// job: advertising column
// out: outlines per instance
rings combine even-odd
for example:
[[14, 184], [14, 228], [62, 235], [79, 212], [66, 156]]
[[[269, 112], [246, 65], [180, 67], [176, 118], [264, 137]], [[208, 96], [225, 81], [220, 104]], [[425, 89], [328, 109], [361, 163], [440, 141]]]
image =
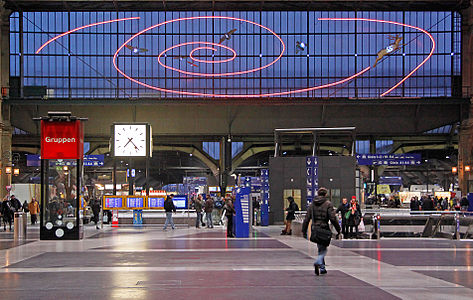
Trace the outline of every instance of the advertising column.
[[318, 161], [316, 156], [308, 156], [310, 157], [306, 157], [306, 172], [307, 178], [306, 182], [307, 186], [307, 204], [311, 203], [314, 198], [316, 195], [318, 188]]
[[236, 198], [234, 205], [236, 212], [235, 221], [234, 226], [235, 224], [235, 236], [238, 238], [245, 238], [249, 237], [250, 223], [250, 197], [251, 187], [243, 187], [237, 189]]
[[269, 224], [269, 170], [264, 168], [261, 172], [262, 193], [261, 214], [261, 226], [268, 226]]
[[70, 113], [49, 113], [47, 117], [41, 117], [41, 182], [40, 225], [40, 240], [67, 239], [81, 239], [83, 235], [82, 219], [80, 215], [80, 202], [81, 184], [84, 134], [82, 121], [76, 117], [71, 116]]

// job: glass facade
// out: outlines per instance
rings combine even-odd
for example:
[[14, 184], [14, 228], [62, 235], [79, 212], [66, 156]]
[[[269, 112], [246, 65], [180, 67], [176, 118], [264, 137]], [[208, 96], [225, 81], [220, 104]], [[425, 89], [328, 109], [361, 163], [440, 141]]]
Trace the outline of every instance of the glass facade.
[[[40, 96], [52, 98], [153, 98], [201, 96], [270, 96], [326, 98], [345, 97], [357, 98], [378, 97], [405, 77], [427, 58], [432, 48], [432, 43], [428, 35], [412, 27], [380, 22], [386, 20], [422, 28], [431, 34], [435, 42], [435, 50], [430, 59], [402, 84], [387, 95], [405, 97], [448, 97], [455, 94], [455, 84], [461, 74], [460, 57], [460, 16], [454, 12], [259, 12], [246, 11], [242, 12], [216, 12], [211, 15], [205, 12], [15, 12], [10, 18], [11, 76], [18, 81], [23, 80], [25, 95]], [[61, 34], [87, 25], [125, 18], [136, 18], [89, 26], [59, 37], [37, 52], [44, 43]], [[373, 66], [380, 50], [392, 49], [377, 65]], [[117, 51], [116, 65], [128, 78], [114, 69], [113, 58]], [[402, 37], [397, 48], [389, 48], [397, 37]], [[366, 20], [333, 20], [329, 18], [363, 18]], [[350, 80], [346, 80], [369, 66], [369, 70]], [[178, 18], [182, 19], [151, 28], [155, 25]]]

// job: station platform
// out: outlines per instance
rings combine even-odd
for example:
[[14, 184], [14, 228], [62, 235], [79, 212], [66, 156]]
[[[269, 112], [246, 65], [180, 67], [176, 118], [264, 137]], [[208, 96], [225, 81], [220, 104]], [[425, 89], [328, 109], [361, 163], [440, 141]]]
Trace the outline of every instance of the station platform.
[[312, 266], [316, 252], [316, 246], [300, 237], [279, 235], [282, 226], [257, 227], [249, 239], [226, 239], [223, 226], [212, 229], [185, 227], [164, 231], [158, 226], [140, 228], [126, 227], [97, 229], [93, 226], [85, 226], [85, 239], [78, 241], [38, 241], [38, 228], [29, 227], [27, 240], [17, 243], [12, 240], [11, 233], [0, 230], [0, 299], [229, 299], [463, 299], [473, 299], [473, 240], [450, 240], [430, 238], [393, 238], [377, 240], [334, 240], [326, 258], [328, 274], [316, 277]]

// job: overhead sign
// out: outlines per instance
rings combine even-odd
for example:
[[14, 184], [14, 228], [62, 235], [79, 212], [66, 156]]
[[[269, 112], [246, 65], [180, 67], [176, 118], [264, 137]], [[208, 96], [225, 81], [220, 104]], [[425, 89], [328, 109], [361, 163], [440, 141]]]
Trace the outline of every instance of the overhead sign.
[[410, 153], [406, 154], [356, 154], [358, 165], [419, 165], [422, 163], [421, 158], [421, 154], [415, 153]]
[[[104, 155], [84, 155], [83, 162], [84, 166], [103, 166], [104, 164]], [[41, 159], [40, 155], [31, 154], [27, 154], [27, 166], [38, 167], [41, 165]], [[71, 160], [57, 159], [58, 160], [50, 161], [50, 166], [73, 166], [77, 165], [75, 160]]]
[[402, 178], [399, 176], [380, 176], [379, 179], [378, 183], [382, 185], [402, 185]]
[[317, 157], [313, 156], [308, 156], [310, 157], [306, 157], [306, 179], [307, 193], [306, 200], [307, 198], [307, 203], [312, 202], [312, 201], [316, 195], [318, 188], [318, 161]]
[[41, 157], [44, 159], [83, 159], [84, 138], [83, 123], [79, 120], [68, 122], [51, 122], [43, 120], [41, 122]]

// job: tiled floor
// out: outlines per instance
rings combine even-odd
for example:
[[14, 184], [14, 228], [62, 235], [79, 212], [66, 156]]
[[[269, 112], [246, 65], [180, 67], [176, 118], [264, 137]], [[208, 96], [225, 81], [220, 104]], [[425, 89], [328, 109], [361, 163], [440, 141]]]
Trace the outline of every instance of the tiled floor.
[[[437, 239], [418, 239], [346, 240], [332, 242], [326, 260], [329, 274], [318, 277], [314, 276], [312, 265], [316, 252], [314, 245], [300, 237], [279, 235], [280, 227], [259, 227], [250, 239], [227, 239], [223, 228], [205, 229], [188, 228], [164, 231], [157, 228], [134, 229], [130, 227], [115, 229], [107, 227], [99, 231], [92, 226], [86, 228], [86, 239], [79, 241], [39, 241], [32, 238], [21, 244], [12, 242], [9, 233], [0, 233], [0, 299], [223, 299], [464, 299], [473, 299], [473, 241], [453, 241]], [[33, 228], [29, 237], [37, 235], [37, 230]]]

